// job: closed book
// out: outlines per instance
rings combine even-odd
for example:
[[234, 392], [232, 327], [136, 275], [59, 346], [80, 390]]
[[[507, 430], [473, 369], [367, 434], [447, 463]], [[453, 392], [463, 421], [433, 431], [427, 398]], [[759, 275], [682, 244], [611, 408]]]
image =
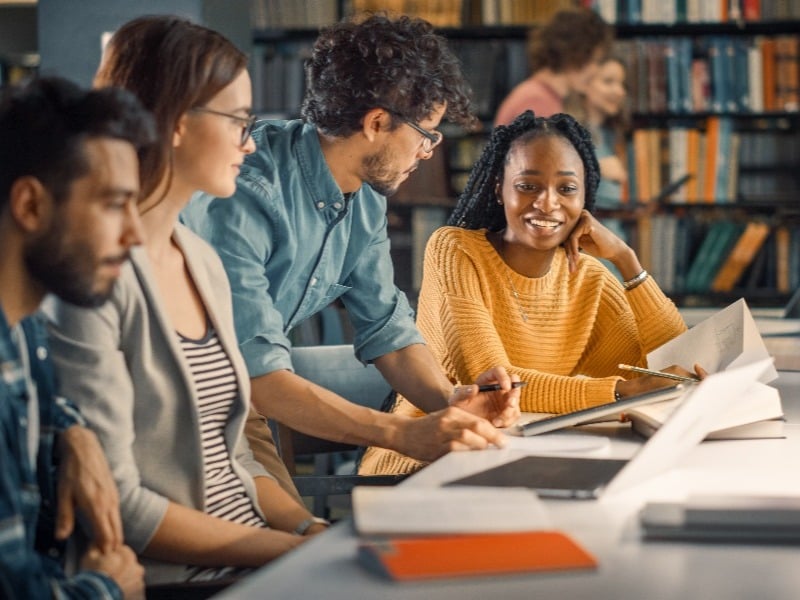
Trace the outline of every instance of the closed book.
[[358, 559], [364, 566], [396, 581], [410, 581], [430, 579], [457, 578], [582, 569], [593, 569], [597, 567], [596, 559], [567, 535], [557, 531], [514, 532], [385, 538], [365, 540], [360, 543], [358, 549]]
[[780, 496], [727, 494], [723, 495], [691, 495], [683, 502], [648, 502], [640, 514], [642, 527], [646, 537], [657, 539], [682, 539], [733, 542], [800, 542], [800, 498], [791, 496]]

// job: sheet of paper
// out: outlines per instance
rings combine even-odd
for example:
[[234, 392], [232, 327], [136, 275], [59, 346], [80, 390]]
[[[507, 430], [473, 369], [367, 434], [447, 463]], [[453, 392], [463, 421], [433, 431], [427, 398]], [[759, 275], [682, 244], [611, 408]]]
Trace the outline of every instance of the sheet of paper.
[[770, 358], [743, 367], [731, 369], [711, 375], [693, 387], [665, 423], [615, 477], [606, 489], [606, 494], [611, 494], [640, 483], [675, 466], [709, 433], [715, 429], [718, 417], [729, 405], [743, 397], [741, 390], [749, 388], [772, 363]]
[[[657, 370], [676, 364], [692, 371], [695, 362], [711, 373], [752, 363], [770, 356], [748, 307], [744, 299], [740, 299], [648, 354], [648, 367]], [[778, 377], [774, 366], [770, 366], [761, 376], [760, 381], [767, 383]]]
[[[756, 382], [749, 386], [745, 394], [737, 394], [736, 398], [722, 409], [713, 421], [713, 431], [725, 429], [765, 419], [775, 419], [784, 416], [778, 390], [759, 382]], [[665, 423], [670, 414], [680, 405], [681, 399], [678, 399], [657, 403], [634, 409], [637, 412], [644, 414], [661, 423]]]
[[461, 533], [490, 532], [533, 531], [551, 528], [551, 523], [542, 502], [533, 490], [518, 488], [457, 487], [431, 488], [416, 488], [360, 486], [354, 489], [352, 495], [353, 513], [356, 529], [361, 535], [382, 534]]
[[610, 441], [608, 437], [597, 435], [587, 435], [558, 433], [527, 437], [508, 435], [506, 448], [521, 451], [526, 454], [537, 455], [548, 454], [581, 453], [590, 453], [605, 450], [610, 447]]

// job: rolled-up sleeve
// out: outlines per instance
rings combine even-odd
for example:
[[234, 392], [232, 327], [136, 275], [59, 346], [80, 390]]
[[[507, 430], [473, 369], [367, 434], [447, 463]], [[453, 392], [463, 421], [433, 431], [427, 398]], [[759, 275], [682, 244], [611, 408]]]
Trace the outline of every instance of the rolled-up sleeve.
[[384, 226], [362, 253], [350, 275], [348, 282], [351, 288], [342, 298], [356, 332], [354, 342], [356, 356], [363, 362], [370, 362], [379, 357], [412, 344], [425, 342], [414, 323], [414, 314], [404, 293], [397, 288], [394, 281], [394, 270], [390, 252], [390, 243], [384, 221]]

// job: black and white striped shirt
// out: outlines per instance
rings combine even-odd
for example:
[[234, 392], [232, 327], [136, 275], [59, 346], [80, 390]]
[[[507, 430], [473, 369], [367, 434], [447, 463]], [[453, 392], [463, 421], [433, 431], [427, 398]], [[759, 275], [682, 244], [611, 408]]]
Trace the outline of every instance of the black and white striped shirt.
[[[179, 334], [181, 346], [190, 369], [198, 394], [196, 399], [200, 425], [205, 479], [206, 513], [225, 520], [255, 527], [267, 527], [266, 523], [255, 510], [242, 482], [232, 468], [231, 449], [226, 446], [225, 429], [232, 406], [238, 395], [239, 391], [233, 366], [213, 327], [209, 326], [207, 334], [200, 340], [192, 340]], [[191, 569], [188, 580], [196, 581], [213, 579], [238, 573], [239, 569], [195, 567]]]

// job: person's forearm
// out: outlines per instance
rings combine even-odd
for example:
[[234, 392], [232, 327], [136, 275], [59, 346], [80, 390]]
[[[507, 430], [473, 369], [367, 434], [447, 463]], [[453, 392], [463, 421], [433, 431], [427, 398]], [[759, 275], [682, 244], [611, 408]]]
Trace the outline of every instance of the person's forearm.
[[256, 488], [260, 507], [270, 527], [287, 532], [294, 532], [298, 525], [312, 517], [312, 515], [305, 506], [296, 501], [273, 479], [266, 477], [255, 477], [254, 481]]
[[611, 259], [611, 261], [619, 271], [623, 279], [624, 280], [628, 280], [639, 274], [642, 270], [642, 266], [636, 254], [630, 247], [626, 246], [623, 252]]
[[449, 399], [453, 391], [453, 386], [445, 375], [442, 368], [426, 346], [422, 344], [414, 344], [382, 356], [375, 360], [375, 365], [394, 389], [423, 411], [430, 413], [447, 407]]
[[279, 370], [251, 379], [251, 398], [256, 410], [262, 415], [280, 422], [298, 431], [312, 436], [361, 446], [374, 445], [396, 449], [402, 417], [377, 411], [351, 402], [330, 391], [286, 370]]
[[258, 567], [294, 548], [302, 539], [284, 531], [245, 526], [214, 517], [197, 510], [176, 504], [171, 502], [162, 521], [143, 554], [154, 559], [201, 566], [219, 566]]

